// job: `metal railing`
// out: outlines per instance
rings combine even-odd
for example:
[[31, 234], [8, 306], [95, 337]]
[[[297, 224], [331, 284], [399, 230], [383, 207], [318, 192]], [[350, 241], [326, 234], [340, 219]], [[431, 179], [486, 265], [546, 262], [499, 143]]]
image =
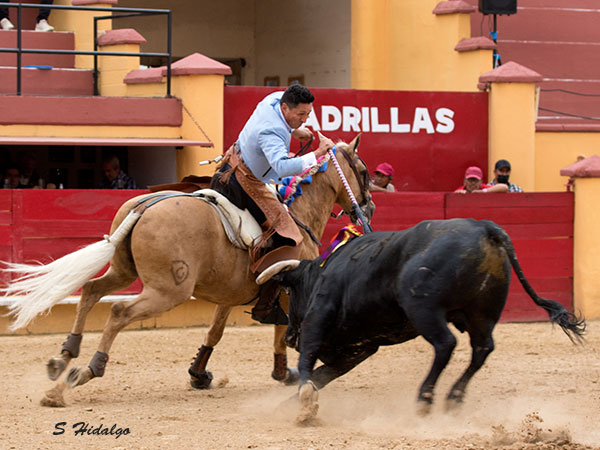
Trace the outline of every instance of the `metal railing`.
[[[94, 55], [94, 95], [99, 95], [98, 86], [98, 56], [150, 56], [167, 57], [167, 87], [166, 97], [171, 97], [171, 65], [172, 25], [172, 14], [170, 10], [158, 9], [125, 8], [113, 7], [99, 7], [35, 4], [10, 3], [0, 2], [0, 6], [17, 8], [17, 48], [0, 48], [0, 53], [17, 53], [17, 96], [21, 95], [21, 65], [22, 54], [61, 54]], [[94, 51], [69, 50], [41, 49], [22, 49], [22, 8], [49, 8], [47, 9], [110, 12], [110, 16], [94, 16]], [[145, 52], [120, 52], [98, 51], [98, 32], [97, 25], [99, 20], [111, 20], [128, 17], [145, 16], [150, 15], [167, 15], [167, 53]]]

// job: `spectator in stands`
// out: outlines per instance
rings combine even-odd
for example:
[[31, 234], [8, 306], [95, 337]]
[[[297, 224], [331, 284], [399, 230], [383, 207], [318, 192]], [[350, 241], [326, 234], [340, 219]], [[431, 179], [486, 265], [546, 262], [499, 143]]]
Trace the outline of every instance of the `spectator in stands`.
[[373, 179], [369, 188], [371, 192], [395, 192], [395, 187], [391, 183], [392, 178], [394, 173], [393, 167], [388, 162], [383, 162], [378, 165], [375, 170]]
[[104, 160], [103, 167], [105, 178], [102, 182], [100, 187], [104, 189], [137, 189], [137, 186], [134, 180], [121, 170], [120, 166], [120, 162], [117, 156], [113, 155]]
[[[40, 8], [36, 21], [35, 31], [48, 32], [54, 31], [54, 27], [51, 26], [48, 22], [48, 18], [50, 14], [50, 8]], [[9, 7], [0, 7], [0, 27], [4, 30], [11, 30], [15, 28], [13, 24], [9, 21]], [[39, 3], [44, 4], [52, 4], [54, 0], [40, 0]]]
[[18, 167], [11, 165], [5, 170], [4, 177], [4, 189], [20, 189], [24, 187], [20, 183], [20, 173]]
[[36, 165], [37, 165], [35, 157], [29, 153], [25, 153], [22, 157], [20, 163], [20, 184], [25, 188], [43, 188], [44, 186], [43, 180], [40, 176], [36, 169]]
[[455, 190], [454, 192], [463, 194], [472, 193], [502, 193], [508, 191], [508, 186], [502, 183], [498, 183], [495, 185], [482, 184], [483, 175], [482, 170], [476, 166], [472, 166], [468, 168], [467, 167], [464, 178], [464, 185]]
[[509, 182], [509, 179], [511, 170], [511, 166], [510, 162], [504, 159], [501, 159], [496, 162], [494, 170], [494, 175], [495, 177], [489, 184], [493, 186], [499, 183], [506, 184], [508, 187], [508, 192], [523, 192], [523, 189], [519, 186], [515, 184]]

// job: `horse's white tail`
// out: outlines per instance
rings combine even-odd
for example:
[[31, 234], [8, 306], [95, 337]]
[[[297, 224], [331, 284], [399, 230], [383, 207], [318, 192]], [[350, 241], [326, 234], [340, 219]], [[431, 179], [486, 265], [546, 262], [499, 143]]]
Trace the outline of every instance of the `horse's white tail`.
[[3, 263], [7, 265], [6, 271], [24, 274], [1, 290], [5, 296], [14, 295], [22, 296], [19, 300], [9, 305], [9, 314], [15, 316], [15, 320], [8, 328], [13, 331], [25, 326], [40, 313], [44, 311], [49, 312], [50, 308], [81, 287], [107, 264], [114, 254], [117, 247], [129, 233], [142, 214], [131, 211], [111, 236], [105, 236], [103, 240], [87, 246], [45, 265], [34, 265], [10, 263]]

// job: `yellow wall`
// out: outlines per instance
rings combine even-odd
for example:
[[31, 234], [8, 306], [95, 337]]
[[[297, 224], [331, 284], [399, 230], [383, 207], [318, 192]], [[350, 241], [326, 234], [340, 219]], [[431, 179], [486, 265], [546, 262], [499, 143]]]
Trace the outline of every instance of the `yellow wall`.
[[[157, 317], [131, 323], [125, 329], [155, 328], [210, 325], [214, 311], [215, 305], [204, 301], [196, 300], [191, 300]], [[13, 334], [67, 333], [71, 330], [75, 318], [76, 304], [60, 304], [53, 307], [49, 315], [39, 315], [27, 328], [18, 330]], [[86, 319], [85, 332], [104, 330], [103, 329], [109, 314], [112, 303], [106, 302], [96, 304]], [[250, 315], [245, 312], [251, 310], [252, 306], [238, 306], [233, 309], [228, 319], [228, 325], [260, 325], [251, 319]], [[0, 306], [0, 334], [12, 334], [8, 329], [11, 320], [6, 316], [8, 309], [4, 306]]]
[[543, 192], [548, 191], [564, 191], [568, 178], [560, 175], [560, 170], [574, 163], [578, 155], [582, 154], [587, 157], [600, 154], [600, 133], [584, 132], [543, 132], [537, 131], [535, 137], [535, 177], [536, 181], [535, 190]]
[[[139, 69], [140, 64], [140, 60], [139, 56], [134, 57], [124, 56], [102, 56], [98, 58], [99, 64], [99, 87], [100, 95], [105, 96], [125, 96], [128, 91], [127, 87], [123, 82], [124, 78], [130, 71]], [[117, 52], [136, 53], [140, 53], [140, 48], [139, 44], [122, 44], [118, 45], [109, 45], [98, 48], [103, 51]], [[165, 95], [163, 90], [163, 96]]]
[[600, 265], [598, 261], [600, 253], [600, 235], [597, 230], [600, 219], [600, 178], [577, 178], [575, 182], [575, 215], [574, 238], [574, 306], [576, 312], [582, 312], [588, 320], [600, 318]]
[[351, 47], [351, 87], [358, 89], [380, 89], [442, 91], [477, 91], [478, 75], [492, 68], [492, 50], [479, 50], [468, 52], [458, 52], [453, 49], [461, 39], [470, 37], [470, 14], [461, 13], [437, 15], [432, 12], [440, 0], [352, 0]]
[[136, 126], [125, 126], [121, 127], [115, 126], [63, 126], [41, 125], [0, 125], [0, 135], [5, 136], [46, 137], [90, 137], [113, 138], [181, 138], [181, 132], [180, 127], [166, 127], [150, 126], [146, 127]]
[[[86, 51], [94, 51], [93, 20], [93, 16], [101, 16], [110, 15], [110, 12], [76, 10], [52, 11], [51, 23], [57, 31], [71, 31], [75, 33], [75, 50]], [[76, 55], [75, 60], [75, 68], [93, 68], [93, 56], [81, 55]], [[100, 20], [98, 23], [98, 30], [108, 30], [112, 29], [112, 20]], [[55, 5], [71, 5], [71, 0], [56, 0]], [[91, 5], [84, 5], [91, 7], [112, 7], [112, 5], [99, 2], [99, 3]]]
[[223, 111], [224, 75], [181, 75], [172, 77], [172, 85], [173, 95], [181, 99], [184, 107], [181, 131], [183, 138], [204, 141], [210, 141], [214, 144], [214, 148], [190, 147], [185, 147], [177, 152], [177, 176], [179, 180], [188, 175], [212, 175], [215, 165], [199, 166], [197, 162], [214, 158], [223, 153]]
[[534, 191], [535, 185], [535, 83], [491, 83], [489, 99], [489, 173], [493, 174], [494, 164], [499, 159], [508, 159], [511, 163], [511, 181], [522, 187], [524, 191]]

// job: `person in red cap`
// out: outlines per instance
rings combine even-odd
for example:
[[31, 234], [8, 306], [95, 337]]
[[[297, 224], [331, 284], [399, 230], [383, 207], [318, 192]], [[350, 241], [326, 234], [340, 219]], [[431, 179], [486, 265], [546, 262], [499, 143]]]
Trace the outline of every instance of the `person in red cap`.
[[393, 167], [388, 162], [383, 162], [378, 165], [375, 170], [373, 179], [370, 186], [370, 191], [375, 192], [395, 192], [395, 187], [391, 183], [392, 178], [394, 173]]
[[483, 184], [483, 174], [481, 169], [476, 166], [472, 166], [466, 169], [464, 179], [464, 185], [455, 190], [454, 192], [463, 194], [470, 193], [502, 193], [508, 191], [508, 185], [501, 183], [494, 185]]

